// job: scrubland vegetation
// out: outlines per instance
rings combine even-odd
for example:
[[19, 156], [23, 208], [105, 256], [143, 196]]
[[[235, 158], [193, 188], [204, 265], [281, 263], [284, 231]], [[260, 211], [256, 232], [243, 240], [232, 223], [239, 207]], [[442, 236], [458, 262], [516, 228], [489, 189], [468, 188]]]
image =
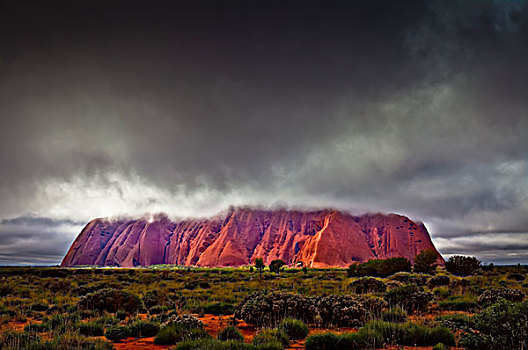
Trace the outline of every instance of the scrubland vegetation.
[[[0, 349], [111, 349], [135, 339], [149, 338], [152, 346], [163, 346], [178, 349], [285, 349], [295, 343], [309, 350], [344, 349], [381, 349], [391, 346], [420, 346], [438, 349], [453, 347], [469, 349], [526, 349], [528, 340], [528, 293], [527, 268], [522, 266], [483, 266], [475, 259], [460, 257], [449, 259], [446, 272], [425, 254], [420, 261], [419, 273], [404, 259], [375, 260], [362, 264], [355, 264], [348, 269], [289, 269], [276, 261], [270, 272], [269, 267], [213, 268], [193, 268], [170, 266], [131, 269], [117, 268], [76, 268], [72, 269], [11, 267], [0, 268]], [[208, 314], [221, 321], [222, 327], [214, 330], [208, 323]]]

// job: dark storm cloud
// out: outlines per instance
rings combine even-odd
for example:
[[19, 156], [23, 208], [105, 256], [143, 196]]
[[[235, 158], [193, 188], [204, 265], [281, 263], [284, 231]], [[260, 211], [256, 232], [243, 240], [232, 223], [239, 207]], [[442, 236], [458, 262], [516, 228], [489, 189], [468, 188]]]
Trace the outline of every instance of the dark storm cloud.
[[[456, 240], [480, 232], [525, 232], [528, 220], [528, 19], [527, 1], [472, 1], [258, 2], [159, 1], [153, 4], [133, 1], [102, 2], [60, 1], [45, 2], [5, 1], [0, 16], [0, 147], [0, 216], [5, 243], [48, 235], [57, 241], [39, 254], [41, 242], [0, 248], [0, 254], [23, 255], [23, 261], [61, 255], [77, 232], [77, 223], [99, 216], [165, 211], [172, 215], [208, 215], [233, 204], [304, 206], [331, 206], [353, 211], [392, 211], [425, 221], [440, 249], [448, 255], [456, 251], [451, 242], [477, 256], [479, 243]], [[498, 244], [495, 252], [485, 256], [500, 261], [528, 258], [524, 255], [501, 256]], [[490, 233], [482, 242], [482, 249], [494, 250]]]
[[0, 222], [0, 264], [44, 264], [42, 265], [56, 264], [61, 261], [66, 251], [65, 248], [70, 244], [72, 240], [69, 234], [72, 230], [79, 230], [83, 224], [76, 223], [69, 219], [55, 220], [49, 218], [33, 217], [18, 217], [13, 219], [5, 219]]

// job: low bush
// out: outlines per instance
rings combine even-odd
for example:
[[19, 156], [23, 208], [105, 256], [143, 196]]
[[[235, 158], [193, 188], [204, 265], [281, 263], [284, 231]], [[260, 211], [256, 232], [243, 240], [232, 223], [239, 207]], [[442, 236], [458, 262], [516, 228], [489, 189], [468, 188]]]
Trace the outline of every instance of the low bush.
[[6, 331], [0, 337], [0, 349], [16, 349], [39, 350], [58, 350], [67, 349], [90, 350], [109, 350], [114, 348], [111, 344], [99, 339], [90, 339], [83, 336], [72, 334], [63, 334], [57, 335], [43, 343], [41, 338], [33, 334], [10, 331]]
[[119, 310], [115, 313], [115, 317], [119, 320], [123, 321], [125, 320], [127, 315], [125, 311], [121, 310]]
[[419, 286], [424, 286], [427, 284], [427, 280], [429, 277], [429, 275], [423, 274], [412, 273], [404, 272], [400, 272], [388, 277], [392, 281], [397, 281], [402, 283], [403, 284], [413, 284]]
[[461, 338], [461, 345], [469, 350], [500, 350], [523, 349], [528, 348], [528, 301], [517, 303], [502, 300], [473, 317], [473, 323], [471, 328]]
[[44, 349], [43, 344], [41, 338], [37, 335], [33, 333], [21, 332], [13, 331], [9, 330], [3, 332], [0, 336], [0, 349]]
[[243, 336], [238, 329], [234, 326], [228, 326], [220, 331], [217, 337], [220, 340], [224, 341], [231, 340], [241, 342], [245, 341]]
[[95, 322], [91, 321], [93, 322], [79, 322], [77, 325], [77, 330], [78, 328], [80, 334], [86, 336], [103, 336], [104, 334], [104, 330], [103, 326], [99, 323]]
[[186, 340], [207, 339], [211, 336], [202, 328], [187, 328], [180, 324], [172, 324], [167, 326], [160, 329], [154, 340], [154, 345], [173, 345], [179, 342]]
[[442, 326], [431, 328], [411, 323], [398, 324], [380, 321], [373, 321], [359, 329], [357, 333], [345, 333], [337, 335], [333, 333], [329, 333], [317, 334], [309, 336], [306, 341], [306, 350], [349, 350], [378, 348], [384, 345], [425, 346], [431, 346], [441, 342], [447, 345], [454, 345], [455, 341], [454, 334], [447, 328]]
[[77, 312], [72, 314], [68, 314], [54, 315], [50, 317], [45, 317], [43, 321], [52, 329], [55, 329], [62, 326], [69, 325], [73, 325], [79, 321], [80, 320], [80, 316]]
[[105, 336], [108, 340], [112, 341], [116, 341], [123, 340], [129, 337], [130, 335], [130, 329], [126, 326], [115, 326], [108, 328], [105, 333]]
[[438, 304], [440, 308], [444, 310], [459, 311], [474, 311], [478, 306], [476, 297], [470, 296], [462, 296], [458, 295], [449, 297], [445, 300], [440, 301]]
[[150, 309], [151, 308], [155, 306], [160, 306], [164, 305], [167, 300], [166, 294], [161, 292], [156, 289], [151, 289], [153, 290], [149, 290], [142, 298], [142, 301], [145, 306], [146, 307]]
[[438, 288], [434, 288], [432, 292], [433, 292], [435, 298], [438, 299], [444, 299], [450, 296], [451, 292], [448, 287], [436, 287]]
[[164, 326], [171, 325], [177, 325], [187, 329], [202, 328], [204, 327], [204, 323], [201, 320], [194, 316], [190, 314], [184, 314], [180, 315], [172, 315], [167, 322], [165, 322]]
[[359, 335], [364, 335], [367, 339], [370, 337], [376, 340], [382, 340], [385, 345], [425, 346], [432, 346], [440, 342], [449, 345], [455, 345], [455, 340], [453, 332], [446, 327], [440, 326], [432, 328], [410, 322], [401, 324], [378, 321], [372, 321], [358, 331]]
[[398, 272], [403, 271], [410, 272], [412, 268], [411, 262], [407, 259], [402, 257], [394, 257], [396, 258], [382, 259], [376, 259], [370, 260], [364, 263], [355, 263], [349, 266], [347, 273], [349, 277], [363, 277], [367, 276], [378, 277], [386, 277]]
[[215, 303], [210, 303], [205, 305], [203, 309], [203, 313], [205, 314], [222, 315], [231, 315], [233, 314], [235, 310], [235, 306], [232, 304], [221, 302], [213, 302]]
[[29, 333], [43, 333], [49, 331], [49, 326], [44, 323], [30, 323], [24, 327], [24, 332]]
[[472, 318], [473, 317], [462, 314], [452, 314], [448, 315], [438, 316], [435, 320], [442, 325], [454, 331], [457, 330], [466, 330], [472, 326], [473, 323]]
[[270, 342], [265, 344], [259, 345], [247, 344], [231, 340], [232, 341], [222, 341], [214, 339], [201, 339], [197, 340], [186, 340], [179, 343], [174, 349], [177, 350], [282, 350], [285, 348], [278, 342]]
[[525, 275], [517, 273], [513, 273], [507, 276], [508, 281], [509, 280], [512, 280], [520, 282], [525, 280]]
[[380, 316], [382, 308], [387, 304], [382, 300], [377, 298], [342, 296], [334, 295], [310, 297], [298, 294], [260, 292], [247, 295], [237, 308], [235, 317], [253, 325], [271, 327], [278, 325], [285, 317], [294, 318], [310, 324], [317, 323], [321, 325], [350, 326], [359, 326], [369, 320]]
[[48, 305], [40, 303], [34, 303], [36, 304], [32, 304], [30, 308], [32, 311], [43, 312], [47, 311], [49, 307]]
[[439, 275], [431, 278], [427, 283], [429, 288], [431, 289], [442, 286], [448, 286], [450, 283], [450, 279], [448, 276], [444, 275]]
[[14, 293], [14, 289], [9, 285], [7, 284], [1, 284], [0, 287], [0, 297], [5, 297], [9, 295]]
[[425, 292], [416, 286], [408, 284], [391, 290], [386, 292], [384, 298], [391, 307], [401, 307], [409, 313], [418, 312], [426, 311], [429, 303], [433, 298], [432, 293]]
[[339, 348], [337, 345], [339, 344], [339, 340], [343, 337], [330, 332], [315, 334], [308, 337], [306, 341], [305, 346], [307, 350], [338, 350]]
[[154, 315], [158, 315], [164, 312], [166, 308], [158, 305], [154, 306], [149, 309], [149, 314]]
[[375, 278], [369, 277], [363, 277], [352, 282], [349, 287], [353, 289], [356, 294], [380, 293], [384, 293], [387, 288], [384, 282]]
[[302, 321], [290, 318], [288, 318], [279, 323], [278, 329], [282, 331], [292, 340], [298, 340], [306, 338], [309, 332], [309, 327]]
[[157, 335], [160, 329], [159, 325], [153, 322], [149, 322], [140, 320], [138, 320], [129, 325], [129, 331], [131, 336], [138, 338], [152, 337]]
[[485, 306], [493, 304], [502, 299], [513, 302], [519, 302], [523, 300], [526, 294], [520, 290], [501, 287], [502, 288], [498, 288], [484, 291], [480, 296], [479, 294], [478, 303]]
[[45, 342], [43, 349], [50, 350], [74, 349], [83, 350], [107, 350], [114, 349], [113, 345], [107, 342], [100, 339], [90, 339], [83, 336], [78, 335], [74, 334], [61, 334]]
[[290, 340], [286, 333], [278, 329], [263, 329], [254, 336], [252, 344], [257, 345], [264, 345], [264, 344], [277, 342], [281, 343], [283, 347], [287, 347], [290, 343]]
[[383, 309], [387, 304], [383, 299], [367, 297], [356, 297], [332, 295], [315, 297], [314, 300], [318, 314], [316, 316], [316, 322], [319, 316], [323, 325], [331, 325], [341, 327], [358, 327], [362, 325], [366, 322], [372, 319], [379, 318]]
[[387, 310], [383, 311], [382, 316], [382, 320], [388, 322], [398, 323], [402, 323], [407, 321], [407, 312], [403, 309], [400, 307], [392, 307]]
[[140, 310], [142, 306], [142, 303], [138, 296], [129, 292], [115, 289], [103, 289], [93, 293], [87, 294], [80, 299], [77, 306], [81, 309], [105, 311], [112, 313], [122, 310], [128, 313], [134, 313]]

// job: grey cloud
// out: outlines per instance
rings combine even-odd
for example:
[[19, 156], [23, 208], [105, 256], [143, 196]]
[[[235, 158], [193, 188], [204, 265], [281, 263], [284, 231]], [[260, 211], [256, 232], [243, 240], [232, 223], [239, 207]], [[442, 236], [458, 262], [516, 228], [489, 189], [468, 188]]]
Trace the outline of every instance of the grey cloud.
[[40, 217], [19, 217], [12, 219], [5, 219], [0, 222], [0, 264], [40, 264], [44, 265], [57, 264], [62, 258], [66, 252], [67, 248], [72, 241], [70, 233], [81, 229], [83, 225], [68, 219], [56, 220], [50, 218]]
[[10, 219], [4, 219], [0, 221], [0, 225], [26, 226], [51, 227], [66, 225], [81, 225], [84, 223], [68, 219], [63, 219], [57, 220], [45, 217], [20, 216], [22, 217], [18, 217]]

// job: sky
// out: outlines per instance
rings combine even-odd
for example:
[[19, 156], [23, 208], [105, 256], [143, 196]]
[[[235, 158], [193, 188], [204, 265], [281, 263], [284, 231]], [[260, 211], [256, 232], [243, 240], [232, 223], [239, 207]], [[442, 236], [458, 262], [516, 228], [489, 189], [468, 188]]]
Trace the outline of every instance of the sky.
[[137, 216], [162, 212], [176, 218], [211, 216], [233, 205], [298, 208], [337, 208], [357, 215], [368, 212], [398, 213], [425, 223], [438, 250], [445, 255], [471, 255], [497, 264], [528, 263], [528, 0], [416, 0], [322, 1], [194, 0], [190, 1], [78, 0], [0, 0], [0, 265], [58, 265], [77, 234], [88, 221], [96, 217]]

